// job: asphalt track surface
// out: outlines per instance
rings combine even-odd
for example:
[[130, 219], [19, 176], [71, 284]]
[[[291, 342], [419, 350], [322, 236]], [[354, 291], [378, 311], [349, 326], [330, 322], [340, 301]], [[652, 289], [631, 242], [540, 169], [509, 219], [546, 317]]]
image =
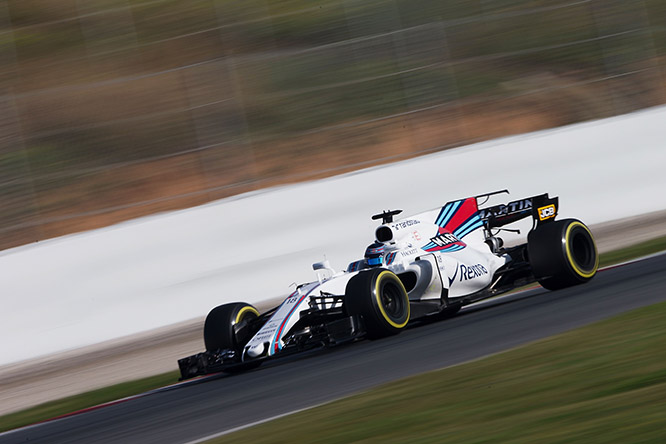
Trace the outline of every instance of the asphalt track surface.
[[0, 443], [187, 443], [248, 424], [350, 395], [393, 380], [465, 362], [559, 333], [636, 308], [666, 300], [666, 254], [600, 272], [589, 284], [551, 293], [539, 288], [467, 308], [452, 319], [413, 327], [397, 336], [377, 341], [364, 341], [316, 352], [263, 366], [247, 373], [233, 376], [214, 376], [194, 381], [109, 406], [0, 435]]

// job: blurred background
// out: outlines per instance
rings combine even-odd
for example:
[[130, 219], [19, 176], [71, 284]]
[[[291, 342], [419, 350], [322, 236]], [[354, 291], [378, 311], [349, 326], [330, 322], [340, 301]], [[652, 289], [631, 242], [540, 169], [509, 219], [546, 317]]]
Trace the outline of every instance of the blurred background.
[[488, 139], [622, 114], [666, 102], [666, 2], [660, 0], [83, 0], [0, 0], [0, 249], [103, 226], [156, 212], [184, 208], [268, 186], [318, 178]]

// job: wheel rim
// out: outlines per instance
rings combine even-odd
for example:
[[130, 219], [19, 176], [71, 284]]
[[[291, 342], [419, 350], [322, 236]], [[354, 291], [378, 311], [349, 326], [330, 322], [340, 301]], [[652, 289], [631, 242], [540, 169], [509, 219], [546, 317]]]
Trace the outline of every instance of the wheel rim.
[[597, 263], [597, 258], [596, 249], [588, 231], [580, 225], [573, 227], [570, 233], [567, 248], [570, 260], [574, 269], [582, 276], [587, 277], [596, 271]]
[[394, 320], [399, 320], [404, 312], [404, 298], [401, 290], [394, 282], [388, 282], [383, 285], [381, 293], [381, 299], [384, 310], [389, 317]]
[[254, 307], [250, 306], [245, 306], [240, 310], [236, 316], [234, 325], [232, 327], [234, 333], [233, 335], [235, 344], [235, 348], [239, 351], [243, 348], [246, 343], [251, 339], [251, 336], [246, 329], [244, 332], [243, 330], [239, 331], [237, 326], [244, 321], [250, 321], [253, 319], [258, 317], [258, 311]]

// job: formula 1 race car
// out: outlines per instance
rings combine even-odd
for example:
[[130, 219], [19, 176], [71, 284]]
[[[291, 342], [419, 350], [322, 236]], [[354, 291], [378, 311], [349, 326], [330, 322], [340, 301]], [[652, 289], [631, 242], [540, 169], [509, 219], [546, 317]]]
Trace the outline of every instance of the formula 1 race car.
[[[252, 306], [243, 302], [225, 304], [214, 308], [206, 317], [203, 334], [206, 351], [178, 360], [182, 379], [221, 371], [234, 372], [256, 367], [266, 359], [316, 347], [327, 346], [362, 338], [376, 339], [399, 333], [413, 320], [452, 316], [463, 306], [538, 281], [545, 289], [554, 290], [587, 282], [595, 275], [598, 267], [598, 255], [591, 232], [581, 221], [574, 219], [555, 220], [558, 212], [558, 198], [545, 194], [479, 209], [480, 201], [508, 191], [503, 190], [450, 202], [439, 208], [405, 218], [393, 220], [402, 210], [385, 211], [371, 217], [382, 222], [375, 232], [375, 241], [368, 246], [362, 259], [350, 263], [346, 270], [336, 273], [326, 261], [312, 265], [319, 279], [299, 285], [278, 307], [261, 314]], [[505, 248], [498, 234], [506, 225], [532, 216], [533, 224], [524, 244]]]

